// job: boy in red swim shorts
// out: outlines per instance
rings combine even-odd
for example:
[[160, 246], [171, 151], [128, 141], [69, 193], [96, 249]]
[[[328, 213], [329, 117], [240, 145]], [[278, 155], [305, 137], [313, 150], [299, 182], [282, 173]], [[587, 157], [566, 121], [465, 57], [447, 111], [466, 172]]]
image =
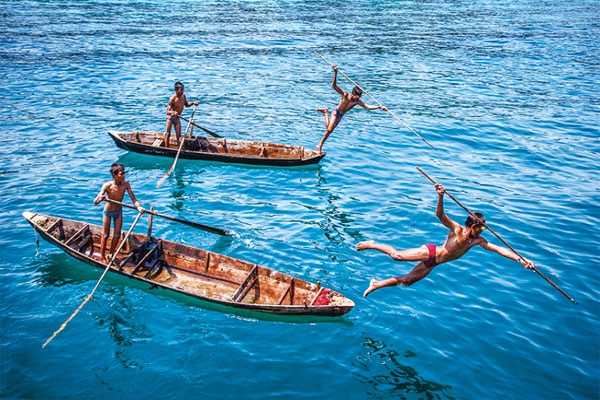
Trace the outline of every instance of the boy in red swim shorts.
[[436, 209], [436, 215], [440, 220], [450, 231], [443, 245], [426, 244], [420, 247], [406, 250], [397, 250], [391, 246], [370, 241], [361, 242], [357, 244], [357, 251], [369, 249], [378, 250], [387, 254], [397, 261], [420, 261], [407, 275], [395, 277], [380, 281], [373, 279], [363, 295], [365, 297], [375, 290], [389, 286], [408, 286], [426, 277], [436, 265], [457, 259], [477, 244], [487, 250], [495, 252], [505, 257], [521, 263], [525, 268], [534, 269], [534, 264], [530, 261], [520, 257], [507, 248], [490, 243], [480, 235], [485, 228], [485, 218], [479, 212], [469, 216], [463, 226], [450, 219], [444, 212], [443, 197], [446, 189], [440, 184], [436, 184], [436, 189], [439, 197]]

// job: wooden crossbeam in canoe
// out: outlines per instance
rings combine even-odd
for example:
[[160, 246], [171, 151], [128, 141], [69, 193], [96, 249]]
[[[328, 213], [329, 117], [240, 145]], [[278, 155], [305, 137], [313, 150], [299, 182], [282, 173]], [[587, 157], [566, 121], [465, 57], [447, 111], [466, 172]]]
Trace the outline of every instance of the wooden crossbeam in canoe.
[[289, 305], [293, 305], [295, 282], [294, 278], [292, 278], [290, 283], [286, 289], [282, 294], [278, 300], [277, 305], [281, 305], [288, 294], [289, 294]]
[[78, 231], [65, 242], [65, 245], [68, 246], [82, 235], [86, 230], [89, 230], [89, 224], [86, 224]]
[[54, 221], [54, 222], [46, 231], [47, 233], [51, 233], [59, 224], [62, 226], [62, 220], [63, 219], [59, 218]]
[[255, 265], [244, 281], [236, 291], [233, 297], [233, 301], [237, 302], [241, 302], [252, 288], [256, 289], [255, 290], [255, 298], [259, 297], [258, 296], [258, 266]]
[[161, 245], [161, 241], [159, 240], [153, 247], [153, 248], [146, 252], [146, 253], [140, 260], [136, 265], [132, 272], [131, 273], [132, 275], [136, 273], [139, 269], [141, 269], [149, 258], [156, 252], [160, 249]]

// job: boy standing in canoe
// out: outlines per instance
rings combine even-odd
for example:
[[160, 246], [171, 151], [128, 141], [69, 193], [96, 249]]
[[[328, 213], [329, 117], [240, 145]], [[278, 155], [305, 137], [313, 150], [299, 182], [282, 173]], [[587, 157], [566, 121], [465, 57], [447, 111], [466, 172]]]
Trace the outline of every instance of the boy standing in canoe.
[[327, 108], [320, 108], [316, 110], [324, 114], [325, 120], [326, 131], [323, 137], [317, 147], [317, 151], [321, 154], [322, 146], [328, 137], [337, 126], [345, 114], [355, 106], [358, 105], [369, 110], [381, 109], [387, 111], [386, 106], [373, 106], [363, 103], [360, 99], [362, 95], [362, 90], [356, 85], [350, 94], [336, 85], [338, 70], [337, 66], [332, 66], [334, 73], [332, 84], [333, 89], [341, 95], [340, 103], [338, 105], [331, 113], [331, 118], [329, 117]]
[[480, 235], [485, 228], [485, 217], [479, 213], [473, 213], [477, 218], [469, 215], [464, 227], [452, 220], [444, 213], [443, 198], [445, 191], [442, 184], [435, 185], [439, 197], [436, 209], [436, 215], [440, 220], [450, 231], [443, 246], [438, 246], [431, 244], [426, 244], [418, 248], [403, 250], [399, 251], [391, 246], [368, 241], [357, 243], [357, 250], [373, 249], [378, 250], [387, 254], [397, 261], [420, 261], [407, 275], [395, 277], [380, 281], [372, 279], [369, 286], [362, 296], [366, 297], [375, 290], [389, 286], [409, 286], [427, 276], [436, 265], [457, 259], [461, 257], [474, 246], [477, 245], [520, 263], [527, 269], [534, 269], [534, 264], [525, 258], [521, 258], [507, 248], [492, 244]]
[[177, 145], [178, 147], [180, 143], [181, 127], [180, 117], [185, 107], [190, 107], [193, 105], [199, 105], [198, 101], [189, 103], [184, 93], [184, 85], [180, 82], [176, 82], [174, 86], [175, 94], [169, 99], [166, 112], [167, 116], [166, 127], [166, 131], [164, 139], [164, 146], [169, 148], [169, 142], [171, 131], [171, 127], [174, 126], [176, 135]]
[[[119, 163], [112, 163], [110, 170], [113, 180], [105, 183], [102, 187], [100, 192], [93, 202], [97, 205], [106, 198], [112, 200], [122, 202], [126, 190], [139, 212], [145, 212], [145, 209], [141, 207], [134, 195], [129, 182], [125, 180], [125, 173], [124, 166]], [[109, 254], [113, 255], [118, 242], [121, 236], [122, 222], [122, 205], [106, 202], [103, 212], [103, 234], [101, 238], [100, 251], [100, 259], [103, 263], [107, 262], [105, 255], [106, 242], [110, 234], [110, 229], [111, 219], [114, 220], [114, 231]]]

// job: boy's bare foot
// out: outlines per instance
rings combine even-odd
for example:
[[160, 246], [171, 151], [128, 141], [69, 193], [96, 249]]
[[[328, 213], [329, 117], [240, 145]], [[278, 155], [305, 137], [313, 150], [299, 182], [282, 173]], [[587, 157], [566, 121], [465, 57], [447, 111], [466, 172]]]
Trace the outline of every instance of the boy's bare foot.
[[375, 279], [371, 279], [369, 287], [367, 288], [363, 294], [363, 298], [364, 296], [366, 298], [370, 293], [378, 288], [377, 285], [376, 287], [377, 282]]
[[328, 108], [317, 108], [317, 111], [326, 114], [328, 113]]
[[375, 243], [375, 242], [371, 240], [369, 241], [364, 241], [360, 242], [356, 245], [356, 249], [359, 251], [363, 251], [362, 250], [371, 248], [371, 245]]

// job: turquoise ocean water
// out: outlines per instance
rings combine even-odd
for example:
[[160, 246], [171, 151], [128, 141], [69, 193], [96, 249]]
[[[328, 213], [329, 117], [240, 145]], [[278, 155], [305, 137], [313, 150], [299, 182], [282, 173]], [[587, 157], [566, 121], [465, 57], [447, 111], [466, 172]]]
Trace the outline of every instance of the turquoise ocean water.
[[[0, 267], [1, 399], [285, 399], [596, 399], [600, 398], [599, 247], [600, 6], [597, 1], [361, 1], [126, 1], [0, 1], [1, 158], [0, 173], [1, 249]], [[114, 161], [124, 163], [131, 186], [143, 205], [163, 213], [236, 231], [228, 240], [165, 220], [154, 220], [155, 235], [258, 263], [334, 288], [354, 300], [357, 306], [345, 317], [323, 320], [257, 318], [162, 295], [109, 275], [83, 310], [45, 350], [40, 347], [80, 304], [101, 275], [42, 240], [36, 249], [34, 232], [20, 215], [27, 210], [101, 224], [101, 209], [92, 204]], [[244, 167], [182, 160], [159, 191], [155, 187], [173, 160], [130, 154], [115, 147], [107, 130], [164, 130], [165, 106], [176, 80], [184, 82], [189, 100], [200, 100], [196, 121], [228, 138], [260, 140], [316, 147], [324, 131], [323, 117], [315, 108], [336, 106], [339, 97], [330, 86], [333, 70], [313, 52], [319, 51], [437, 148], [431, 149], [388, 114], [358, 108], [348, 113], [323, 147], [328, 154], [318, 167], [289, 169]], [[402, 248], [442, 242], [447, 232], [435, 216], [436, 194], [432, 184], [416, 170], [417, 165], [439, 181], [466, 207], [484, 213], [491, 227], [579, 303], [577, 307], [536, 274], [496, 254], [475, 248], [462, 259], [437, 267], [427, 278], [409, 288], [387, 288], [361, 298], [370, 279], [405, 274], [414, 264], [395, 262], [380, 252], [356, 252], [357, 242], [372, 239]], [[467, 213], [446, 197], [446, 213], [462, 224]], [[338, 83], [349, 91], [353, 86], [341, 75]], [[125, 229], [136, 216], [126, 211]], [[491, 233], [483, 233], [492, 242], [501, 244]]]

